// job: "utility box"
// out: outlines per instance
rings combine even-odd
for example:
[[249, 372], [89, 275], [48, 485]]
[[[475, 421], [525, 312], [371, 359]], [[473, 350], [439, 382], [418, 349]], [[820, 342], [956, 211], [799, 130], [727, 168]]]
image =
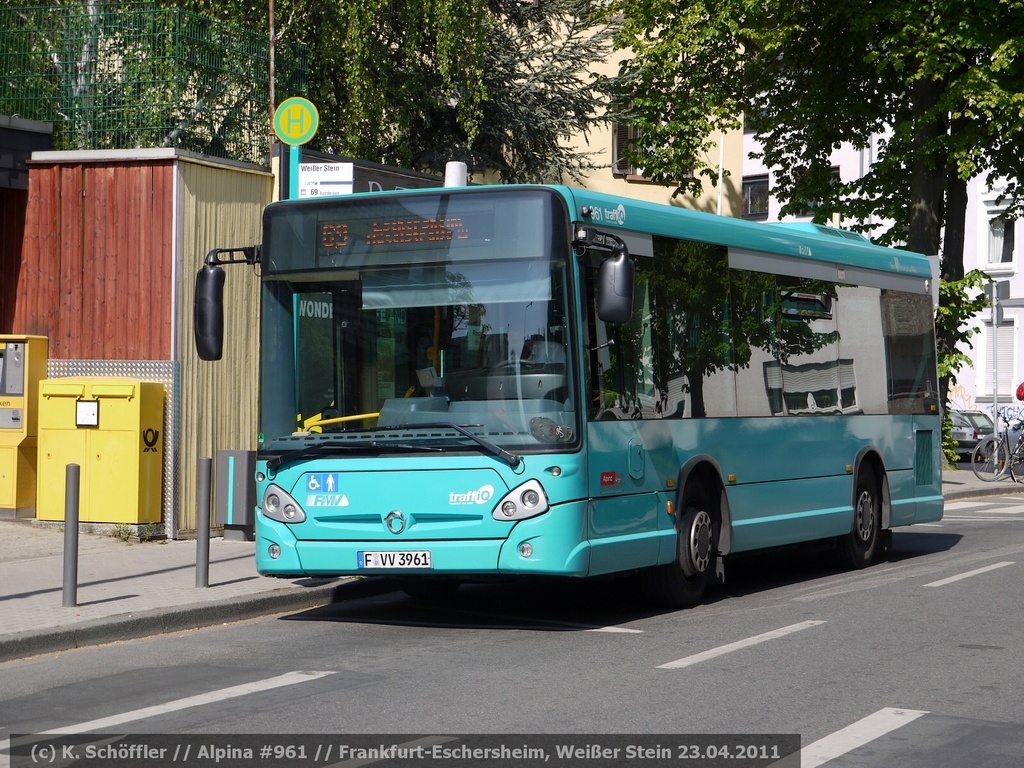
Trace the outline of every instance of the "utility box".
[[163, 384], [120, 377], [68, 377], [41, 381], [39, 385], [39, 420], [37, 518], [44, 520], [63, 520], [65, 512], [65, 488], [67, 464], [80, 465], [79, 522], [144, 524], [160, 522], [162, 506], [163, 444], [162, 435], [165, 392]]
[[37, 472], [38, 383], [46, 377], [48, 358], [48, 338], [40, 336], [0, 335], [0, 517], [13, 519], [35, 517]]
[[256, 451], [226, 450], [218, 450], [216, 458], [216, 476], [215, 520], [218, 525], [224, 527], [224, 540], [254, 540], [256, 493], [255, 475]]

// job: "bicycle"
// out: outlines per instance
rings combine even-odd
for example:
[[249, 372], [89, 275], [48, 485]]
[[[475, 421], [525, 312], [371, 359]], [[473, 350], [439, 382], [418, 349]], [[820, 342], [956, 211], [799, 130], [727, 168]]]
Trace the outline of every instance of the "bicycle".
[[1008, 475], [1013, 482], [1024, 482], [1024, 430], [1024, 418], [1017, 421], [1012, 431], [1018, 434], [1011, 450], [1010, 444], [1011, 429], [1008, 424], [1000, 434], [990, 436], [980, 441], [971, 454], [971, 466], [976, 476], [982, 481], [991, 482]]

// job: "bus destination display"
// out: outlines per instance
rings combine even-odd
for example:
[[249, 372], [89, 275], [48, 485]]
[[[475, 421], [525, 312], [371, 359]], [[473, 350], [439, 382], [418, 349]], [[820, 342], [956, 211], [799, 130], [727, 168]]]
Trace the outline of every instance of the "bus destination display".
[[365, 219], [358, 221], [358, 227], [347, 221], [323, 222], [320, 227], [320, 246], [326, 250], [343, 249], [349, 247], [354, 236], [373, 246], [394, 246], [465, 242], [484, 239], [463, 217], [425, 218], [407, 216], [399, 217]]

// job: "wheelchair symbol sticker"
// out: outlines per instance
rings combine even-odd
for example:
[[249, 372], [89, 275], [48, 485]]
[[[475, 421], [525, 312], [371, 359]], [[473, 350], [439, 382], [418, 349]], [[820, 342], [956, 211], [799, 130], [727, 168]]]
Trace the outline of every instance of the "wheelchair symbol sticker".
[[340, 481], [338, 473], [310, 473], [307, 477], [307, 490], [311, 492], [319, 491], [323, 491], [327, 493], [334, 493], [337, 489]]

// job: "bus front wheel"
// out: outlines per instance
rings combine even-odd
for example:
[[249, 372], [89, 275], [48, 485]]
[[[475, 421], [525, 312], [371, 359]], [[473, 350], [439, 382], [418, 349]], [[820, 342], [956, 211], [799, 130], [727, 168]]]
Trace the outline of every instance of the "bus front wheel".
[[690, 499], [677, 524], [676, 545], [676, 558], [674, 562], [648, 569], [643, 573], [645, 594], [649, 601], [660, 605], [679, 608], [690, 607], [700, 602], [714, 569], [716, 554], [716, 537], [714, 520], [703, 492], [697, 492]]
[[880, 537], [881, 521], [881, 509], [879, 483], [874, 471], [869, 465], [862, 465], [858, 473], [854, 499], [853, 530], [838, 540], [838, 552], [841, 562], [849, 568], [858, 569], [866, 567], [872, 563], [875, 557]]

